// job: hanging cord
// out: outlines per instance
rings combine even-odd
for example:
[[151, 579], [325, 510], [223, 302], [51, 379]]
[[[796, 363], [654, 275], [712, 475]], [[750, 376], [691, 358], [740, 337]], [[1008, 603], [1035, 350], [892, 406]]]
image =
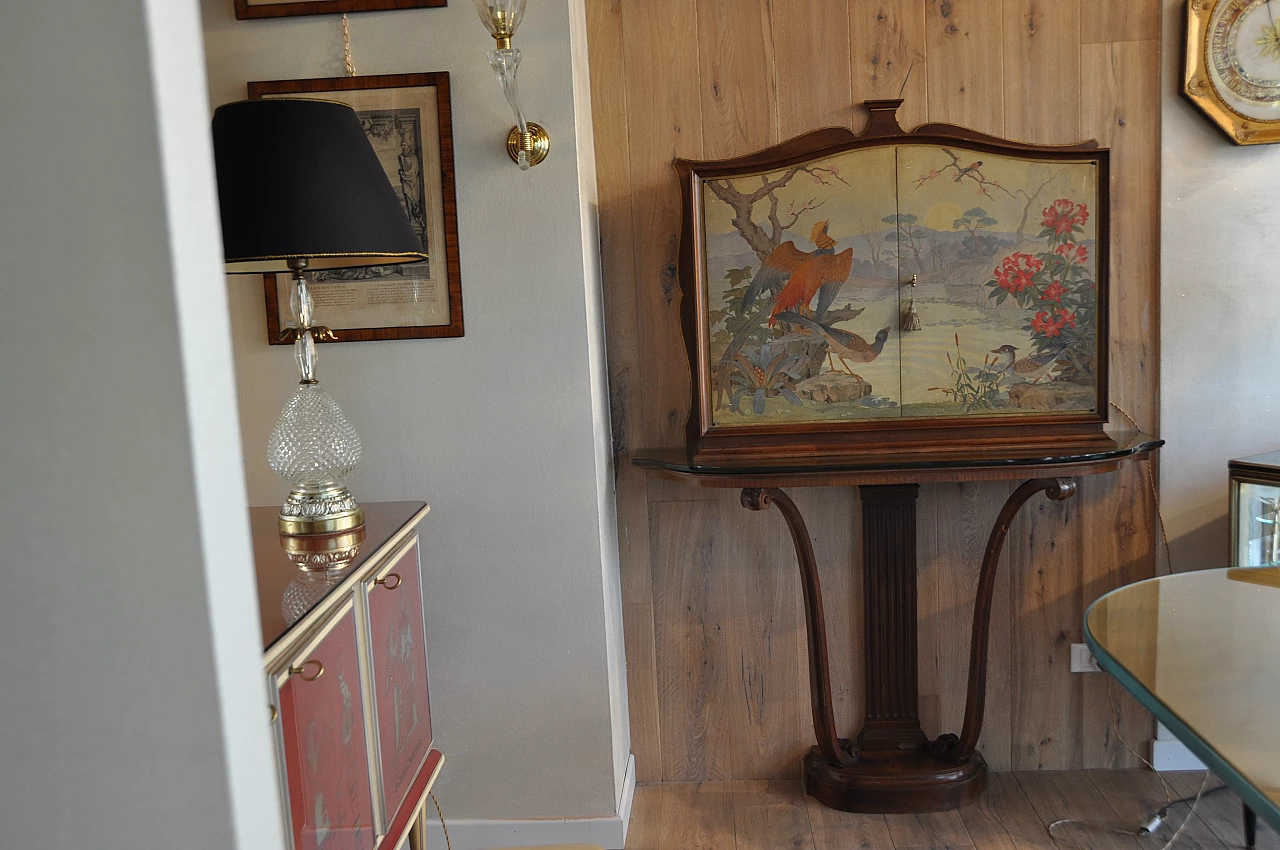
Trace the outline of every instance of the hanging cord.
[[451, 850], [451, 842], [439, 802], [433, 791], [429, 795], [435, 805], [444, 834], [447, 850]]
[[[1173, 572], [1171, 551], [1165, 522], [1160, 505], [1158, 490], [1155, 484], [1150, 456], [1141, 462], [1144, 476], [1151, 494], [1159, 525], [1161, 545], [1165, 554], [1165, 563], [1168, 575]], [[1113, 401], [1108, 403], [1127, 420], [1134, 430], [1141, 431], [1134, 418], [1122, 407]], [[1157, 562], [1157, 573], [1159, 567]]]
[[341, 20], [343, 41], [343, 51], [346, 74], [351, 77], [356, 76], [356, 70], [352, 59], [348, 15], [344, 13]]

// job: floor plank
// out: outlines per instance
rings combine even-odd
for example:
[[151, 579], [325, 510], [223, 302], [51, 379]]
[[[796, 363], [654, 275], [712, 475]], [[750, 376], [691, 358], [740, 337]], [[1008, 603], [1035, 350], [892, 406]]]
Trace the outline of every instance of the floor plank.
[[[1223, 846], [1233, 848], [1244, 848], [1242, 812], [1242, 803], [1234, 792], [1226, 790], [1202, 798], [1196, 809], [1196, 814], [1222, 842]], [[1198, 792], [1203, 774], [1199, 772], [1165, 773], [1177, 797], [1192, 796]], [[1280, 850], [1280, 834], [1259, 819], [1257, 829], [1256, 850]], [[1210, 776], [1208, 788], [1221, 784], [1219, 778]], [[1186, 809], [1183, 805], [1177, 809]]]
[[[657, 842], [655, 850], [723, 850], [735, 847], [735, 834], [733, 816], [731, 782], [704, 782], [700, 783], [669, 783], [648, 787], [659, 791]], [[626, 847], [630, 850], [632, 844], [628, 838]]]
[[[912, 815], [853, 814], [829, 809], [803, 793], [799, 780], [677, 782], [638, 786], [626, 846], [627, 850], [942, 850], [1067, 850], [1081, 846], [1090, 850], [1160, 850], [1186, 816], [1187, 805], [1176, 806], [1164, 826], [1151, 836], [1122, 835], [1108, 829], [1133, 831], [1168, 800], [1156, 774], [1145, 770], [1079, 770], [989, 773], [987, 787], [979, 802], [958, 811]], [[1243, 847], [1239, 799], [1227, 791], [1203, 798], [1173, 850], [1235, 850]], [[1164, 773], [1175, 798], [1196, 794], [1203, 772]], [[1264, 824], [1258, 826], [1258, 850], [1280, 850], [1280, 836]], [[1087, 822], [1058, 826], [1056, 842], [1049, 837], [1047, 825], [1065, 817]]]
[[976, 847], [986, 850], [1056, 850], [1057, 845], [1049, 836], [1046, 828], [1012, 773], [993, 773], [988, 776], [987, 787], [979, 801], [960, 810], [961, 816]]
[[1043, 823], [1048, 825], [1064, 818], [1084, 822], [1059, 825], [1054, 832], [1060, 846], [1082, 845], [1094, 850], [1134, 850], [1143, 846], [1134, 835], [1123, 835], [1109, 830], [1136, 831], [1136, 826], [1123, 823], [1092, 783], [1086, 771], [1021, 771], [1013, 774]]
[[664, 787], [660, 785], [637, 785], [632, 805], [630, 822], [628, 826], [625, 845], [628, 850], [660, 850], [659, 831], [662, 821], [662, 808], [661, 804], [665, 794]]
[[813, 798], [806, 795], [805, 799], [815, 850], [895, 850], [884, 816], [879, 814], [864, 814], [843, 812], [826, 807]]
[[798, 780], [770, 780], [766, 781], [740, 781], [732, 783], [733, 819], [737, 850], [779, 850], [784, 847], [799, 850], [813, 850], [809, 819]]
[[[1165, 776], [1165, 782], [1169, 784], [1168, 794], [1159, 774], [1149, 771], [1100, 771], [1088, 772], [1089, 779], [1106, 800], [1122, 822], [1135, 828], [1147, 821], [1155, 812], [1166, 806], [1171, 798], [1175, 799], [1183, 795], [1172, 790], [1172, 782]], [[1187, 848], [1205, 848], [1209, 850], [1221, 850], [1227, 846], [1198, 816], [1191, 816], [1174, 846], [1180, 850]], [[1138, 840], [1145, 846], [1160, 850], [1188, 816], [1188, 807], [1184, 805], [1172, 808], [1163, 825], [1151, 835]], [[1193, 780], [1197, 790], [1202, 774], [1196, 773]], [[1211, 780], [1210, 787], [1217, 784]]]
[[946, 850], [950, 848], [973, 847], [973, 841], [958, 811], [915, 814], [896, 814], [884, 816], [895, 847], [899, 850]]

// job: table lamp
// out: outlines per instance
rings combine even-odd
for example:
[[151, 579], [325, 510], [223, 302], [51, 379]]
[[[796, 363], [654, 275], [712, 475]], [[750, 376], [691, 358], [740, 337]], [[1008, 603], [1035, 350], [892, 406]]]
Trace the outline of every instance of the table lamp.
[[365, 514], [343, 482], [361, 458], [361, 444], [355, 429], [335, 401], [320, 387], [316, 374], [316, 339], [333, 338], [329, 329], [313, 324], [314, 307], [307, 279], [308, 269], [332, 269], [417, 262], [427, 257], [354, 110], [343, 103], [307, 99], [272, 99], [231, 103], [218, 108], [213, 115], [213, 137], [226, 268], [228, 273], [291, 273], [295, 285], [289, 301], [296, 327], [295, 354], [301, 382], [286, 404], [268, 442], [268, 460], [273, 470], [293, 486], [279, 516], [280, 531], [295, 535], [336, 533], [362, 526]]

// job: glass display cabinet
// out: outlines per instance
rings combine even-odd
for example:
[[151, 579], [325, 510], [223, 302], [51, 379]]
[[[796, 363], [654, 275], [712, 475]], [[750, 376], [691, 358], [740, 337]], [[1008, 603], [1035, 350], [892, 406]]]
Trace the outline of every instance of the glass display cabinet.
[[1230, 549], [1230, 566], [1272, 566], [1280, 564], [1280, 450], [1229, 461]]

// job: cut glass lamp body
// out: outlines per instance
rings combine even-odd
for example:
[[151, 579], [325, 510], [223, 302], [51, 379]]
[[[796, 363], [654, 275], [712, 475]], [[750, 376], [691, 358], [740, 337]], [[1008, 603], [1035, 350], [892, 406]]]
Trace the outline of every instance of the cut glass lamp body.
[[301, 383], [286, 403], [268, 441], [268, 460], [273, 470], [293, 486], [281, 510], [281, 530], [290, 533], [336, 532], [359, 526], [363, 521], [363, 512], [343, 482], [359, 462], [362, 451], [359, 436], [342, 410], [327, 392], [317, 383]]

